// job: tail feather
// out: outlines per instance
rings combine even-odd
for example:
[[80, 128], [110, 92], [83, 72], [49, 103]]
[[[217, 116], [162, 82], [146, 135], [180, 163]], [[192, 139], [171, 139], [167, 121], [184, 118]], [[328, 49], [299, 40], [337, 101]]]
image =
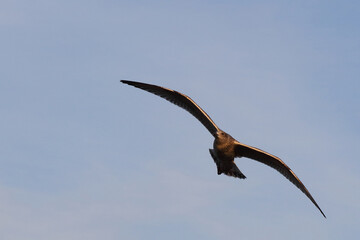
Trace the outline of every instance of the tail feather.
[[234, 163], [232, 167], [228, 172], [223, 172], [228, 176], [230, 176], [242, 179], [245, 179], [246, 177], [238, 168]]
[[[221, 165], [218, 158], [217, 158], [215, 153], [213, 149], [209, 149], [209, 151], [213, 159], [217, 166], [217, 171], [218, 175], [222, 174], [223, 173], [227, 175], [227, 176], [231, 176], [236, 178], [245, 179], [246, 177], [238, 168], [235, 163], [232, 163], [231, 166], [230, 170], [225, 170]], [[228, 166], [226, 169], [228, 169], [229, 165]]]

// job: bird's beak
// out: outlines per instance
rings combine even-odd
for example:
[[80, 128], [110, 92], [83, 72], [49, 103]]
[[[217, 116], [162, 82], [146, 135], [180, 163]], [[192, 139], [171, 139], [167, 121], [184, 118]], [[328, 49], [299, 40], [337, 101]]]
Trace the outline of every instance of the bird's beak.
[[217, 138], [220, 137], [221, 132], [219, 130], [218, 132], [217, 130], [216, 135]]

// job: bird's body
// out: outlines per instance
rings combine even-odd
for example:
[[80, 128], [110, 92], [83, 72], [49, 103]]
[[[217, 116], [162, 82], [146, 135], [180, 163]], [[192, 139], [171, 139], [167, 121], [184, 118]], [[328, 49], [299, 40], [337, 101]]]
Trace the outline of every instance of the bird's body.
[[220, 130], [214, 140], [213, 149], [208, 149], [213, 159], [217, 166], [217, 171], [218, 175], [223, 173], [229, 176], [237, 177], [242, 179], [246, 178], [244, 174], [238, 169], [234, 161], [234, 159], [236, 156], [235, 145], [236, 147], [236, 140], [226, 133]]
[[209, 131], [214, 137], [213, 149], [208, 149], [217, 167], [218, 176], [223, 173], [226, 175], [242, 179], [246, 178], [244, 174], [239, 170], [234, 161], [235, 157], [246, 157], [258, 161], [271, 167], [278, 171], [289, 180], [305, 194], [319, 210], [325, 218], [326, 217], [318, 205], [309, 192], [300, 180], [288, 166], [279, 158], [260, 149], [243, 144], [234, 139], [232, 136], [221, 130], [203, 110], [189, 97], [176, 91], [150, 84], [125, 80], [120, 81], [126, 84], [131, 85], [159, 96], [186, 110], [199, 120]]

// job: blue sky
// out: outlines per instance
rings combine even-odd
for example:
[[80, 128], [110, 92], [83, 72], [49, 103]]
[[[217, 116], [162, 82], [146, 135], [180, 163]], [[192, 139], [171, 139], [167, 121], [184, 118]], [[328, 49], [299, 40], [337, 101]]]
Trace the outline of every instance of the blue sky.
[[[3, 0], [0, 4], [0, 80], [0, 238], [10, 240], [33, 239], [235, 239], [354, 239], [360, 236], [360, 163], [358, 153], [360, 142], [359, 80], [360, 50], [360, 7], [357, 1], [249, 1], [33, 1]], [[299, 190], [274, 170], [248, 159], [237, 159], [236, 163], [248, 179], [242, 180], [217, 175], [215, 166], [208, 151], [212, 146], [212, 137], [196, 119], [181, 109], [155, 96], [119, 83], [120, 78], [151, 83], [174, 89], [189, 95], [206, 111], [219, 126], [241, 142], [258, 147], [282, 158], [303, 181], [328, 218], [324, 219], [319, 212]]]

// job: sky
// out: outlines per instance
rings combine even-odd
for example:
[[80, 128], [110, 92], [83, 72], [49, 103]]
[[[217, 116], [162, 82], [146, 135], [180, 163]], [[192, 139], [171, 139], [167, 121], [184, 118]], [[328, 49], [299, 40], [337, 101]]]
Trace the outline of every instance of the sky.
[[[360, 5], [358, 1], [128, 1], [103, 1], [1, 0], [0, 8], [0, 238], [9, 240], [150, 239], [358, 239], [360, 234], [360, 161], [358, 151], [360, 144], [360, 80]], [[217, 170], [208, 150], [213, 144], [213, 137], [196, 119], [185, 111], [156, 96], [120, 83], [120, 78], [156, 84], [179, 91], [189, 96], [205, 110], [219, 127], [241, 142], [262, 149], [279, 157], [298, 175], [326, 215], [326, 220], [306, 196], [275, 170], [247, 158], [236, 159], [237, 165], [248, 179], [242, 180], [216, 174]]]

